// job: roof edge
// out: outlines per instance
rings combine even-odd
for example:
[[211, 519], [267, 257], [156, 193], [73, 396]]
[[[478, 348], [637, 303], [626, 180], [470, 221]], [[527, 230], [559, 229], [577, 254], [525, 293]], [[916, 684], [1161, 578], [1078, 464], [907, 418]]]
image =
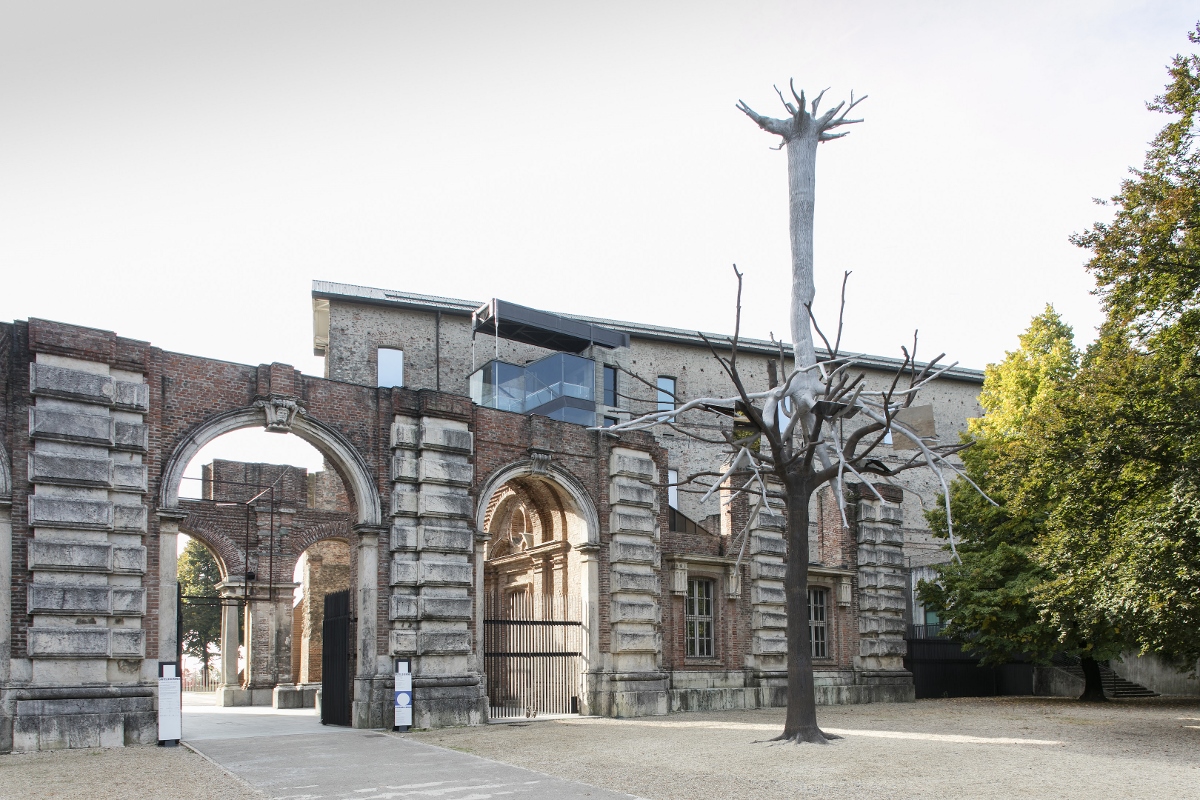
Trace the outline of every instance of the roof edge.
[[[485, 303], [481, 302], [368, 287], [330, 281], [312, 280], [312, 296], [394, 307], [430, 311], [438, 311], [468, 316]], [[729, 341], [730, 335], [659, 326], [557, 312], [552, 312], [566, 318], [598, 325], [628, 334], [632, 338], [636, 338], [678, 343], [707, 348], [706, 337], [716, 346]], [[866, 354], [853, 354], [862, 366], [893, 372], [903, 364], [903, 359]], [[738, 344], [740, 350], [763, 355], [773, 355], [779, 353], [779, 343], [760, 339], [740, 338]], [[984, 370], [956, 366], [941, 374], [942, 379], [982, 383], [984, 376]], [[783, 346], [785, 354], [791, 353], [791, 344], [784, 342]], [[818, 349], [818, 357], [829, 358], [828, 352]], [[918, 362], [917, 367], [923, 367], [925, 362]]]

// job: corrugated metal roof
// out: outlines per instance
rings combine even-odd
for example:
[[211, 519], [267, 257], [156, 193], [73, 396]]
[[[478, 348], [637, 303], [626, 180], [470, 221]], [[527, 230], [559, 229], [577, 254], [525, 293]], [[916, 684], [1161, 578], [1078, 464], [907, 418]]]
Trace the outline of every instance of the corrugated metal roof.
[[[359, 286], [351, 284], [313, 280], [312, 296], [431, 311], [438, 311], [467, 316], [480, 307], [482, 302]], [[723, 343], [728, 347], [729, 334], [703, 332], [564, 313], [558, 315], [582, 322], [599, 325], [628, 334], [633, 338], [661, 341], [695, 346], [707, 349], [704, 336], [716, 345]], [[853, 354], [862, 366], [887, 371], [895, 371], [902, 363], [901, 359], [867, 354]], [[751, 353], [773, 355], [779, 353], [779, 343], [743, 337], [739, 339], [739, 349]], [[944, 379], [983, 383], [984, 371], [964, 367], [956, 367], [943, 374]], [[791, 343], [783, 343], [785, 355], [791, 353]], [[828, 357], [828, 353], [818, 348], [818, 358]]]

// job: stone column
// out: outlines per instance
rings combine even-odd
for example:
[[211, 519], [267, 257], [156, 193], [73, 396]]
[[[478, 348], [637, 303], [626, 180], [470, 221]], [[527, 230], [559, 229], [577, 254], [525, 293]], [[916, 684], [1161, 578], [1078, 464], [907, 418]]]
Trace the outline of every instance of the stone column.
[[599, 557], [600, 545], [591, 543], [578, 546], [580, 573], [579, 577], [580, 611], [582, 626], [581, 650], [584, 660], [580, 688], [580, 713], [585, 716], [597, 714], [596, 692], [600, 689], [597, 677], [602, 671], [599, 630], [599, 578], [600, 572]]
[[378, 669], [377, 624], [378, 602], [378, 559], [379, 541], [383, 528], [371, 525], [356, 525], [353, 530], [356, 535], [355, 555], [357, 563], [356, 611], [357, 621], [357, 673], [354, 680], [352, 723], [355, 728], [383, 728], [379, 705], [375, 700], [375, 680]]
[[178, 594], [178, 523], [186, 517], [185, 513], [173, 510], [161, 510], [156, 512], [159, 522], [159, 619], [157, 635], [158, 643], [159, 661], [175, 661], [178, 653], [177, 628], [176, 622], [179, 611], [177, 600]]
[[221, 663], [221, 681], [217, 694], [217, 706], [233, 706], [249, 704], [238, 677], [239, 617], [241, 610], [240, 599], [244, 592], [244, 584], [241, 578], [224, 580], [217, 585], [221, 600], [221, 626], [220, 633]]
[[[474, 535], [475, 541], [475, 569], [473, 593], [474, 607], [474, 648], [477, 661], [476, 668], [481, 676], [485, 677], [483, 652], [484, 646], [484, 621], [486, 608], [485, 587], [485, 568], [488, 544], [491, 538], [489, 534], [484, 531], [476, 531]], [[486, 694], [486, 681], [483, 685]]]
[[657, 469], [646, 453], [618, 447], [611, 450], [609, 469], [611, 596], [611, 648], [613, 673], [609, 678], [609, 685], [597, 694], [595, 712], [619, 717], [666, 714], [668, 710], [667, 674], [662, 671], [661, 612], [658, 602], [660, 586], [658, 571], [661, 566], [656, 492], [647, 484], [657, 480]]
[[[911, 674], [904, 670], [903, 659], [906, 652], [904, 611], [905, 611], [901, 496], [881, 502], [864, 486], [857, 507], [857, 518], [859, 609], [859, 655], [855, 658], [858, 684], [868, 686], [869, 701], [914, 700], [915, 694]], [[897, 491], [892, 487], [878, 487], [885, 497]]]

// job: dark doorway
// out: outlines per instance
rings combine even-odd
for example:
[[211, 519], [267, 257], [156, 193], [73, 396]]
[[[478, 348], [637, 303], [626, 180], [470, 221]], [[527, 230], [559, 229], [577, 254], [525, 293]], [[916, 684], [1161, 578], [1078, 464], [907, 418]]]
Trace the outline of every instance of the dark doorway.
[[349, 589], [325, 595], [323, 626], [321, 723], [348, 727], [351, 723], [352, 632], [353, 622], [351, 611], [351, 593]]

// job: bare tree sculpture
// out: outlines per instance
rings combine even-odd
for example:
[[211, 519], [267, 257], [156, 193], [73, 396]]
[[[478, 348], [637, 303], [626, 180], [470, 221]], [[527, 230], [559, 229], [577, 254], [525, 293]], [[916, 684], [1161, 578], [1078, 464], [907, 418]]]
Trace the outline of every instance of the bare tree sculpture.
[[[787, 519], [786, 595], [788, 658], [787, 715], [781, 741], [824, 743], [834, 737], [817, 727], [811, 653], [808, 642], [809, 499], [820, 487], [831, 483], [846, 525], [844, 481], [853, 476], [882, 500], [868, 476], [890, 483], [898, 474], [917, 467], [928, 467], [940, 480], [948, 514], [949, 494], [945, 473], [963, 474], [946, 458], [964, 445], [939, 445], [896, 420], [897, 413], [911, 405], [920, 390], [955, 365], [938, 367], [942, 355], [923, 365], [915, 361], [916, 337], [911, 351], [902, 347], [903, 362], [885, 388], [869, 392], [857, 358], [839, 354], [842, 329], [840, 314], [835, 342], [828, 341], [811, 314], [814, 295], [812, 238], [816, 151], [818, 143], [846, 135], [829, 131], [861, 120], [846, 120], [846, 113], [862, 100], [850, 100], [817, 117], [820, 94], [807, 110], [803, 93], [796, 97], [797, 106], [783, 100], [791, 118], [783, 120], [761, 117], [739, 101], [738, 107], [765, 130], [781, 136], [789, 155], [793, 288], [790, 320], [794, 368], [780, 380], [756, 391], [745, 385], [738, 364], [742, 278], [735, 265], [737, 304], [734, 337], [716, 344], [701, 334], [732, 384], [731, 396], [694, 398], [670, 410], [652, 412], [602, 430], [612, 434], [664, 425], [687, 434], [687, 427], [676, 424], [680, 414], [694, 410], [712, 413], [726, 420], [735, 415], [749, 431], [749, 436], [737, 435], [729, 424], [722, 429], [731, 457], [724, 471], [692, 474], [681, 482], [706, 486], [705, 500], [723, 485], [733, 482], [731, 497], [744, 493], [753, 499], [749, 523], [741, 535], [745, 536], [760, 512], [781, 504]], [[884, 460], [878, 451], [893, 430], [909, 438], [917, 446], [911, 458]], [[813, 336], [814, 330], [824, 343], [827, 357], [818, 361]], [[783, 342], [779, 344], [779, 364], [786, 364]], [[842, 282], [842, 309], [844, 313], [846, 279]]]

